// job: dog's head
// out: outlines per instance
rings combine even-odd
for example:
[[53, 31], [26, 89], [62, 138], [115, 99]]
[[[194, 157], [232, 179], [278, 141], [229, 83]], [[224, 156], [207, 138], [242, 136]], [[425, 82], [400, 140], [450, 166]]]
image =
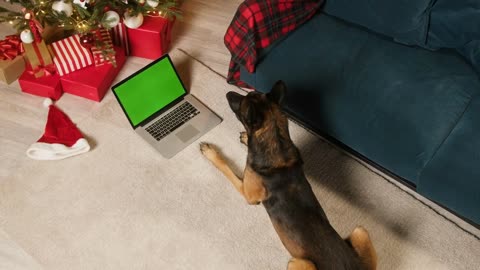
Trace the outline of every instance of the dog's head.
[[281, 104], [286, 93], [286, 86], [282, 81], [278, 81], [269, 93], [265, 94], [255, 92], [251, 92], [244, 96], [234, 92], [227, 93], [227, 97], [230, 107], [244, 127], [248, 136], [249, 160], [249, 164], [255, 171], [267, 176], [280, 169], [290, 167], [299, 164], [303, 164], [298, 150], [294, 145], [290, 138], [288, 126], [288, 120], [285, 114], [281, 110]]
[[235, 114], [237, 118], [244, 126], [248, 134], [250, 134], [268, 125], [277, 124], [272, 122], [284, 119], [282, 122], [286, 122], [286, 117], [280, 112], [280, 106], [286, 93], [286, 87], [283, 81], [278, 81], [269, 93], [265, 94], [252, 91], [245, 96], [239, 94], [235, 92], [228, 92], [226, 96], [231, 109]]

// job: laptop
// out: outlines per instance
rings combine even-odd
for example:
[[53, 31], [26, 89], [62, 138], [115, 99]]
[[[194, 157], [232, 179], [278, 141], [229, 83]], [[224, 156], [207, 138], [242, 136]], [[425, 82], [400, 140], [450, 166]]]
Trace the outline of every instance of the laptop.
[[136, 133], [155, 148], [166, 158], [170, 158], [192, 143], [220, 123], [222, 119], [191, 94], [188, 94], [168, 54], [166, 54], [113, 86], [112, 90], [123, 111]]

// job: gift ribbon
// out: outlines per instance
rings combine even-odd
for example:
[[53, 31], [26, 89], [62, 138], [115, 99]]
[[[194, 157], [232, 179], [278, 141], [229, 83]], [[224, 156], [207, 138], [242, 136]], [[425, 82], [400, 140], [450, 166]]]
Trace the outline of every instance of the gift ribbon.
[[32, 19], [29, 22], [30, 29], [33, 35], [35, 42], [37, 43], [41, 42], [42, 38], [41, 32], [41, 28], [39, 26], [38, 28], [38, 23], [34, 22], [36, 21]]
[[36, 54], [38, 59], [40, 63], [39, 67], [40, 66], [45, 66], [45, 62], [41, 51], [40, 52], [40, 48], [39, 48], [37, 43], [35, 42], [33, 43], [32, 43], [35, 53]]
[[[31, 55], [28, 56], [31, 68], [29, 71], [30, 74], [35, 75], [35, 77], [46, 76], [53, 76], [56, 72], [56, 66], [52, 63], [51, 59], [46, 59], [43, 57], [51, 57], [46, 46], [43, 41], [40, 43], [36, 43], [28, 44], [29, 48], [33, 48], [33, 51], [35, 56], [35, 62], [33, 62], [33, 56]], [[45, 51], [42, 53], [40, 46], [45, 46], [41, 48]]]
[[40, 65], [33, 69], [28, 71], [29, 74], [34, 75], [40, 72], [43, 72], [44, 76], [51, 76], [55, 75], [56, 71], [55, 65], [54, 64], [51, 64], [47, 65]]
[[18, 36], [14, 35], [8, 35], [10, 36], [6, 36], [5, 40], [0, 41], [0, 60], [12, 60], [17, 56], [23, 53], [24, 51], [23, 45], [21, 41]]

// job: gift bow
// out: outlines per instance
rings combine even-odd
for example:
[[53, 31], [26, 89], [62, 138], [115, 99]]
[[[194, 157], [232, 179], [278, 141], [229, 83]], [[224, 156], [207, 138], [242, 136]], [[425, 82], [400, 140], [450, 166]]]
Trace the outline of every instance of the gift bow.
[[50, 64], [48, 65], [39, 65], [35, 68], [31, 70], [27, 71], [30, 73], [28, 74], [34, 75], [38, 73], [43, 71], [44, 72], [44, 76], [51, 76], [55, 75], [56, 71], [56, 68], [54, 64]]
[[17, 56], [23, 53], [24, 51], [23, 45], [21, 41], [18, 36], [14, 35], [8, 35], [10, 36], [6, 36], [5, 40], [1, 40], [0, 43], [0, 60], [12, 60]]

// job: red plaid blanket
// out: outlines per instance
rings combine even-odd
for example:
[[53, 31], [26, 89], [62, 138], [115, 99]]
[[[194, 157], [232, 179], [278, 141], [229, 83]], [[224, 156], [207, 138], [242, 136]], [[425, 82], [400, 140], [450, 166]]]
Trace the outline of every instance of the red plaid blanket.
[[245, 0], [239, 7], [225, 35], [224, 40], [226, 46], [232, 55], [227, 78], [227, 82], [243, 87], [250, 87], [245, 83], [240, 80], [240, 66], [244, 66], [249, 72], [254, 72], [257, 59], [257, 51], [270, 45], [283, 36], [284, 36], [312, 17], [323, 4], [324, 0]]

